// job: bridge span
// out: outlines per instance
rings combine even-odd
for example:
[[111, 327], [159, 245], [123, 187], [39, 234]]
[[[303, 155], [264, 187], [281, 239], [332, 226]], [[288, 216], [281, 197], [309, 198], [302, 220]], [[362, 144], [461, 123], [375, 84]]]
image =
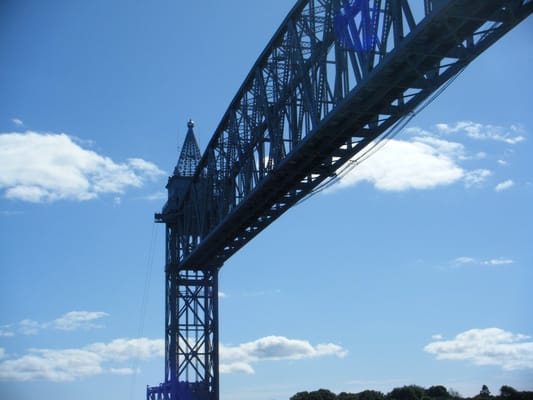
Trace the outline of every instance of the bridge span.
[[165, 380], [162, 384], [147, 389], [147, 400], [170, 399], [219, 400], [218, 349], [218, 272], [226, 260], [291, 207], [325, 185], [345, 168], [363, 159], [375, 144], [393, 134], [407, 118], [426, 104], [475, 58], [533, 12], [533, 0], [424, 0], [423, 5], [420, 0], [298, 0], [259, 57], [234, 97], [202, 155], [194, 137], [194, 123], [190, 120], [186, 138], [176, 167], [168, 182], [168, 201], [155, 219], [166, 226]]

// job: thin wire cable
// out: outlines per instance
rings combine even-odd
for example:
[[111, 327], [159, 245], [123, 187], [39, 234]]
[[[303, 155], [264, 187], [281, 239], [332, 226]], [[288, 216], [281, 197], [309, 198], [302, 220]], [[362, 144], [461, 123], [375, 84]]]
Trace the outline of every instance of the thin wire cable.
[[357, 166], [368, 159], [386, 144], [391, 139], [397, 136], [414, 117], [423, 110], [443, 93], [462, 73], [466, 66], [451, 78], [429, 98], [424, 101], [419, 107], [417, 107], [406, 116], [403, 117], [392, 126], [379, 140], [374, 142], [358, 157], [350, 160], [344, 164], [336, 171], [335, 176], [320, 184], [307, 195], [306, 195], [294, 205], [299, 205], [310, 198], [337, 183]]
[[[158, 238], [159, 231], [155, 223], [153, 224], [151, 238], [148, 251], [146, 271], [145, 274], [143, 291], [140, 310], [139, 323], [137, 333], [137, 339], [140, 339], [143, 335], [150, 289], [155, 253], [155, 249]], [[134, 399], [134, 392], [139, 361], [138, 355], [135, 355], [132, 367], [132, 377], [130, 387], [130, 394], [129, 396], [130, 400]]]

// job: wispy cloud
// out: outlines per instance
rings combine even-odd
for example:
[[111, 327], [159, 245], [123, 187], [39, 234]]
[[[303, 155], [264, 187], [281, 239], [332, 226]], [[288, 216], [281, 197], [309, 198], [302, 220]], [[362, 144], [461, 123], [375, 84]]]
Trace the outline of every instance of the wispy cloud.
[[110, 315], [103, 312], [77, 311], [71, 311], [54, 320], [45, 322], [40, 322], [29, 319], [22, 320], [16, 323], [0, 326], [0, 337], [11, 337], [18, 334], [27, 335], [37, 335], [41, 330], [48, 329], [53, 329], [67, 331], [72, 331], [80, 329], [88, 329], [99, 328], [102, 326], [96, 323], [96, 321]]
[[497, 192], [503, 191], [509, 189], [514, 186], [514, 181], [512, 180], [507, 180], [497, 184], [494, 189]]
[[117, 375], [127, 375], [140, 374], [141, 372], [140, 368], [134, 369], [128, 367], [124, 367], [126, 368], [109, 368], [109, 372], [112, 374]]
[[93, 322], [102, 318], [110, 315], [103, 312], [73, 311], [71, 311], [58, 318], [51, 322], [52, 327], [60, 330], [71, 331], [83, 328], [83, 329], [100, 327], [101, 326], [96, 324]]
[[20, 211], [15, 211], [1, 210], [0, 213], [0, 217], [11, 217], [24, 214]]
[[482, 262], [485, 265], [506, 265], [513, 264], [514, 262], [512, 259], [500, 258], [496, 259], [494, 259], [486, 260]]
[[12, 328], [13, 327], [10, 323], [10, 325], [5, 325], [1, 327], [0, 328], [0, 337], [11, 337], [15, 336], [15, 333]]
[[466, 187], [473, 187], [478, 186], [484, 183], [492, 174], [490, 170], [484, 169], [477, 169], [475, 170], [469, 171], [464, 174], [464, 182]]
[[497, 328], [489, 328], [485, 329], [473, 329], [460, 333], [450, 340], [440, 340], [432, 342], [424, 347], [424, 351], [435, 355], [438, 360], [458, 360], [467, 361], [477, 365], [493, 365], [498, 366], [506, 370], [533, 369], [533, 343], [530, 336], [520, 334], [516, 334]]
[[436, 127], [439, 132], [443, 134], [460, 133], [466, 133], [467, 136], [473, 139], [480, 140], [489, 140], [503, 142], [512, 145], [519, 143], [525, 140], [524, 133], [525, 135], [524, 129], [518, 125], [512, 125], [509, 127], [496, 126], [488, 124], [483, 124], [470, 121], [461, 121], [453, 125], [442, 123], [437, 124]]
[[147, 200], [154, 201], [166, 200], [168, 196], [167, 192], [163, 191], [159, 191], [154, 193], [153, 193], [145, 197]]
[[24, 125], [24, 123], [21, 119], [17, 118], [12, 118], [12, 120], [11, 120], [16, 126], [20, 127]]
[[139, 158], [131, 158], [119, 164], [110, 158], [84, 148], [75, 139], [65, 134], [29, 132], [23, 133], [0, 133], [0, 189], [3, 189], [5, 198], [37, 203], [57, 201], [62, 199], [83, 201], [93, 199], [104, 193], [122, 193], [129, 188], [143, 186], [147, 180], [152, 180], [164, 174], [156, 165]]
[[282, 336], [267, 336], [251, 342], [244, 343], [235, 347], [220, 345], [220, 352], [221, 362], [220, 373], [246, 373], [250, 374], [254, 373], [253, 364], [262, 361], [271, 360], [297, 360], [330, 356], [344, 357], [348, 352], [340, 346], [331, 343], [323, 344], [318, 344], [314, 346], [305, 340], [288, 339]]
[[454, 263], [458, 265], [473, 264], [477, 263], [477, 261], [476, 259], [471, 257], [462, 256], [457, 258], [454, 261]]
[[490, 259], [479, 259], [465, 256], [461, 256], [453, 260], [453, 264], [457, 266], [476, 265], [488, 265], [492, 266], [505, 265], [509, 265], [514, 263], [514, 260], [507, 258], [502, 257]]

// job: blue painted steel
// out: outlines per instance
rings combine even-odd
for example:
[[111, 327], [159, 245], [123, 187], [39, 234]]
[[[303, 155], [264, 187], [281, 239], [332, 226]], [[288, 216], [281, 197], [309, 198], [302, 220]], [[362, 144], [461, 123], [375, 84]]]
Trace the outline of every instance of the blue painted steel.
[[218, 333], [217, 272], [226, 260], [292, 206], [335, 177], [344, 166], [358, 162], [375, 143], [387, 137], [402, 119], [411, 114], [487, 48], [533, 12], [533, 0], [424, 0], [424, 16], [413, 13], [409, 0], [299, 0], [260, 56], [230, 104], [201, 158], [192, 133], [187, 135], [178, 166], [168, 184], [169, 200], [155, 221], [167, 224], [166, 362], [165, 383], [147, 390], [147, 399], [199, 399], [218, 400]]
[[174, 170], [174, 175], [187, 176], [193, 176], [197, 166], [201, 158], [201, 155], [198, 144], [194, 135], [193, 129], [194, 127], [194, 121], [189, 120], [187, 124], [188, 129], [180, 155], [178, 162]]
[[198, 236], [198, 232], [189, 231], [185, 236], [179, 228], [180, 220], [178, 206], [187, 190], [200, 159], [200, 153], [193, 129], [195, 124], [190, 120], [187, 125], [188, 129], [182, 149], [173, 175], [167, 180], [168, 200], [163, 209], [163, 213], [177, 217], [166, 222], [166, 300], [165, 323], [165, 382], [158, 386], [147, 388], [147, 399], [177, 399], [212, 400], [218, 397], [218, 267], [184, 268], [179, 265], [178, 250], [183, 242], [190, 240], [191, 235]]
[[360, 0], [354, 0], [350, 1], [343, 1], [342, 5], [335, 15], [334, 26], [337, 38], [344, 49], [356, 51], [358, 53], [372, 51], [376, 46], [378, 37], [377, 30], [380, 10], [378, 4], [371, 8], [368, 1]]

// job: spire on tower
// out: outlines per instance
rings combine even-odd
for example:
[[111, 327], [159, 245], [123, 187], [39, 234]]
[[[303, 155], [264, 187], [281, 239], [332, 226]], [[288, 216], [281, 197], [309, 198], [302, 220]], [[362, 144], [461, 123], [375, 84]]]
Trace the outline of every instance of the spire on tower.
[[177, 164], [174, 170], [174, 175], [190, 177], [194, 175], [197, 166], [201, 159], [201, 155], [198, 144], [195, 137], [193, 129], [194, 127], [194, 121], [190, 118], [187, 124], [188, 129]]

